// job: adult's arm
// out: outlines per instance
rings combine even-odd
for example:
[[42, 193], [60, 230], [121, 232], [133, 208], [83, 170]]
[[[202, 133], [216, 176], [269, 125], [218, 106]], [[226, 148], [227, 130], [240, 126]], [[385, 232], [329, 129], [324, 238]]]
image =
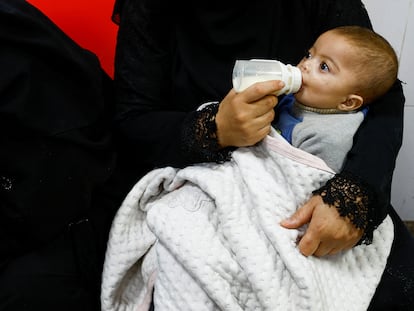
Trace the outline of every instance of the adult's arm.
[[372, 192], [367, 193], [372, 196], [368, 201], [368, 230], [372, 230], [384, 219], [388, 212], [388, 207], [390, 203], [391, 183], [397, 156], [402, 143], [403, 133], [403, 121], [404, 105], [405, 99], [403, 93], [401, 82], [397, 81], [391, 90], [383, 97], [371, 106], [367, 117], [355, 135], [353, 147], [348, 154], [342, 173], [350, 174], [358, 179]]

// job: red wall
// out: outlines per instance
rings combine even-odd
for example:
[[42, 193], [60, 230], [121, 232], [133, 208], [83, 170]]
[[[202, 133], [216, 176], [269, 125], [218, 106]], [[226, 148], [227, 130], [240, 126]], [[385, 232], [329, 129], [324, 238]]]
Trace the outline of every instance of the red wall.
[[104, 70], [113, 78], [113, 64], [115, 49], [117, 27], [111, 20], [111, 15], [115, 0], [69, 0], [65, 1], [61, 0], [27, 0], [46, 15], [68, 35], [82, 47], [91, 51], [97, 55]]

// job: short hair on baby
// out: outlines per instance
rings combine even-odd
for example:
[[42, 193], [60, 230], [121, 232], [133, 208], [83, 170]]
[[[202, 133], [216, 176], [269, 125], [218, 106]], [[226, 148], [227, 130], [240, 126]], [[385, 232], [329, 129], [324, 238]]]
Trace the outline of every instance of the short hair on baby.
[[343, 37], [355, 47], [355, 56], [358, 61], [355, 69], [358, 88], [356, 93], [364, 98], [364, 104], [370, 103], [384, 94], [390, 89], [397, 79], [398, 73], [398, 58], [391, 44], [382, 36], [368, 28], [357, 26], [341, 26], [330, 30], [331, 31]]

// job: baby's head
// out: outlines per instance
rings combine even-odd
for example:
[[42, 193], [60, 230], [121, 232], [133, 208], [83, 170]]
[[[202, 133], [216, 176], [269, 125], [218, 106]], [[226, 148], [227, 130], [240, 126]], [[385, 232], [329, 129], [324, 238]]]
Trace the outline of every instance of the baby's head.
[[363, 105], [370, 103], [387, 92], [396, 80], [398, 72], [398, 58], [392, 46], [380, 35], [366, 28], [355, 26], [343, 26], [329, 30], [321, 35], [307, 54], [298, 65], [302, 72], [303, 78], [303, 85], [301, 89], [295, 96], [298, 101], [305, 105], [318, 108], [332, 108], [351, 111], [357, 109]]
[[355, 61], [355, 65], [354, 70], [359, 87], [355, 92], [363, 97], [365, 103], [370, 103], [387, 92], [397, 79], [398, 69], [398, 58], [392, 46], [380, 35], [366, 28], [355, 26], [344, 26], [330, 30], [335, 34], [344, 37], [349, 43], [355, 47], [354, 53]]

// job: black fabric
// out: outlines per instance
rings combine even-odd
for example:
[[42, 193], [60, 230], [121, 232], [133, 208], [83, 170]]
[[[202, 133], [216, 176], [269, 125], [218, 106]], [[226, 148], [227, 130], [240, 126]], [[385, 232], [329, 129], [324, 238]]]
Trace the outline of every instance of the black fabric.
[[33, 251], [24, 254], [10, 261], [6, 268], [0, 273], [0, 310], [5, 311], [18, 311], [22, 310], [31, 311], [47, 310], [48, 311], [56, 310], [69, 311], [77, 310], [82, 311], [100, 311], [99, 296], [95, 291], [100, 287], [94, 288], [88, 287], [79, 271], [79, 267], [71, 235], [68, 233], [51, 240], [48, 244]]
[[182, 128], [184, 132], [182, 135], [183, 144], [181, 145], [186, 149], [182, 151], [196, 161], [203, 162], [210, 162], [223, 163], [231, 159], [231, 153], [236, 148], [232, 147], [220, 148], [217, 139], [217, 129], [215, 120], [219, 106], [219, 103], [210, 103], [210, 104], [194, 113], [190, 114], [183, 124]]
[[387, 265], [375, 293], [375, 294], [367, 311], [410, 311], [414, 310], [414, 265], [413, 261], [414, 255], [414, 237], [404, 224], [394, 209], [390, 207], [389, 213], [394, 223], [394, 230], [395, 238]]
[[112, 193], [108, 191], [116, 160], [111, 132], [113, 109], [113, 82], [103, 71], [96, 56], [76, 44], [39, 11], [24, 0], [1, 0], [0, 5], [0, 111], [0, 243], [0, 310], [99, 310], [100, 277], [108, 233], [114, 213], [119, 205], [119, 198], [116, 191]]

